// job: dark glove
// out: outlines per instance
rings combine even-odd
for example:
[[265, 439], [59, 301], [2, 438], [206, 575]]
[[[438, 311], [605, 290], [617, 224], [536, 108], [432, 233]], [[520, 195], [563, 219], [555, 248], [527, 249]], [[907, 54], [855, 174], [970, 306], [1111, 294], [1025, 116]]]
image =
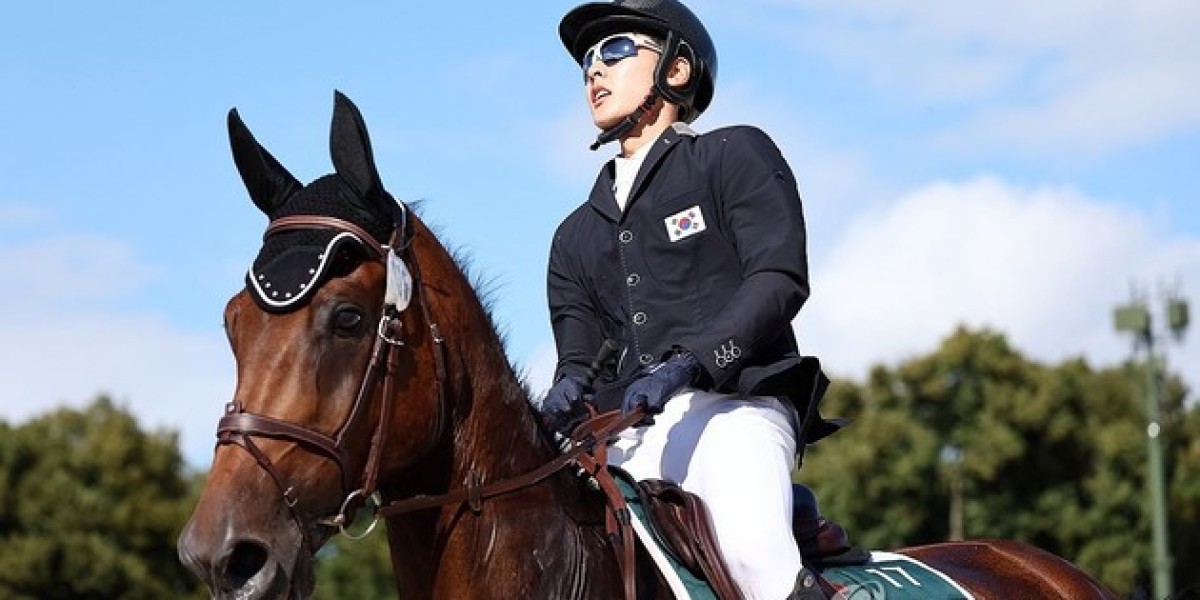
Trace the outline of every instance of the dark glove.
[[649, 415], [661, 413], [667, 401], [686, 386], [694, 383], [703, 370], [698, 359], [689, 351], [681, 351], [664, 362], [652, 367], [642, 376], [629, 385], [625, 393], [623, 404], [624, 413], [628, 413], [641, 405]]
[[548, 391], [540, 406], [540, 410], [544, 424], [550, 429], [565, 436], [569, 436], [572, 429], [582, 421], [586, 415], [582, 400], [584, 390], [582, 383], [570, 376], [564, 376]]

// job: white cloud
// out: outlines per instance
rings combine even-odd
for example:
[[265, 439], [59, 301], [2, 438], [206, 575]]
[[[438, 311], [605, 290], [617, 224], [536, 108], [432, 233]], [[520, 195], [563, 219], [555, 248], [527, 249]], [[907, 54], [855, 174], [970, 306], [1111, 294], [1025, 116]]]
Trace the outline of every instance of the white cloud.
[[1019, 143], [1023, 150], [1047, 153], [1065, 149], [1102, 152], [1200, 127], [1200, 70], [1195, 69], [1195, 57], [1200, 55], [1200, 36], [1195, 35], [1195, 23], [1200, 22], [1200, 4], [1187, 0], [1129, 0], [1040, 2], [1036, 0], [957, 2], [946, 0], [915, 3], [896, 0], [758, 0], [746, 6], [713, 8], [713, 12], [735, 12], [746, 29], [770, 34], [803, 54], [825, 57], [844, 73], [859, 74], [897, 101], [920, 106], [931, 105], [964, 108], [963, 120], [946, 134], [961, 149], [996, 149]]
[[3, 256], [0, 260], [0, 278], [21, 293], [6, 294], [0, 300], [0, 309], [10, 310], [14, 307], [56, 305], [62, 307], [79, 307], [120, 298], [151, 279], [155, 272], [137, 260], [128, 244], [96, 235], [54, 235], [0, 246]]
[[1042, 103], [1029, 106], [1004, 106], [980, 111], [960, 129], [949, 132], [941, 138], [955, 147], [980, 149], [1017, 148], [1035, 155], [1067, 148], [1086, 154], [1102, 154], [1119, 146], [1142, 143], [1185, 129], [1200, 127], [1200, 80], [1194, 67], [1179, 65], [1146, 65], [1138, 68], [1118, 69], [1092, 77], [1060, 92]]
[[49, 222], [51, 218], [51, 212], [45, 208], [26, 204], [0, 204], [0, 230], [14, 230], [40, 226]]
[[[56, 235], [0, 245], [0, 279], [9, 291], [0, 296], [0, 380], [5, 383], [5, 401], [0, 406], [0, 419], [17, 423], [63, 406], [82, 407], [104, 392], [136, 414], [144, 427], [179, 430], [184, 456], [195, 466], [207, 465], [222, 404], [233, 394], [233, 364], [217, 318], [209, 331], [186, 330], [155, 314], [131, 314], [121, 309], [151, 278], [154, 271], [139, 260], [127, 243], [94, 235]], [[0, 212], [36, 215], [39, 223], [53, 221], [52, 216], [0, 206]]]
[[191, 465], [206, 468], [215, 438], [215, 428], [224, 402], [232, 396], [234, 375], [232, 359], [219, 326], [215, 324], [211, 331], [186, 331], [156, 316], [128, 316], [84, 310], [65, 312], [20, 313], [0, 319], [0, 379], [5, 382], [6, 400], [0, 408], [0, 418], [17, 423], [63, 406], [83, 407], [103, 392], [135, 414], [144, 428], [172, 428], [180, 433], [181, 450]]
[[[1097, 364], [1109, 364], [1127, 357], [1131, 342], [1112, 329], [1112, 308], [1130, 298], [1130, 285], [1156, 286], [1149, 290], [1152, 302], [1158, 304], [1158, 281], [1181, 285], [1184, 297], [1200, 299], [1200, 239], [1159, 239], [1144, 216], [1130, 209], [1097, 201], [1068, 188], [1023, 189], [993, 178], [983, 177], [968, 181], [931, 184], [906, 195], [890, 207], [861, 214], [845, 231], [829, 256], [813, 268], [813, 298], [797, 320], [796, 327], [805, 351], [822, 357], [829, 371], [861, 377], [872, 363], [897, 361], [929, 352], [959, 323], [991, 327], [1006, 334], [1013, 345], [1037, 360], [1054, 361], [1082, 354]], [[1175, 369], [1181, 369], [1194, 386], [1200, 383], [1200, 344], [1190, 342], [1169, 349]]]

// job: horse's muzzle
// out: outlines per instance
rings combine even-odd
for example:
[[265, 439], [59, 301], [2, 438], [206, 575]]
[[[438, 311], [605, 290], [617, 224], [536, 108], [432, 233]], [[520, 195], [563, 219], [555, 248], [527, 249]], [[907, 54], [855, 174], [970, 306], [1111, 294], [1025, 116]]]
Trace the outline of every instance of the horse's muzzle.
[[[267, 477], [228, 479], [225, 469], [214, 468], [191, 517], [178, 538], [177, 549], [180, 562], [206, 585], [215, 600], [277, 600], [290, 597], [299, 600], [310, 597], [315, 585], [313, 557], [289, 507], [273, 494], [276, 485]], [[246, 460], [237, 453], [228, 453], [237, 460]]]
[[181, 562], [207, 586], [215, 600], [274, 600], [286, 598], [302, 599], [311, 595], [314, 581], [312, 575], [311, 560], [301, 556], [294, 557], [288, 569], [265, 542], [256, 540], [227, 538], [210, 547], [196, 535], [196, 528], [190, 523], [179, 539], [178, 551]]

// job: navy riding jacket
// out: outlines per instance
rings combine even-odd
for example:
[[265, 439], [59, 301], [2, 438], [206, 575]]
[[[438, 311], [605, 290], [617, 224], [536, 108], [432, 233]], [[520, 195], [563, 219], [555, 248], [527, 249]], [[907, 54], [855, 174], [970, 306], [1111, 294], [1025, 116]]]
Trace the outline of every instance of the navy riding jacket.
[[617, 340], [623, 349], [616, 372], [600, 379], [596, 403], [604, 410], [618, 408], [623, 387], [645, 366], [662, 360], [679, 347], [692, 352], [704, 366], [701, 388], [744, 395], [777, 395], [799, 400], [798, 389], [812, 387], [805, 380], [791, 322], [809, 295], [805, 223], [795, 178], [774, 142], [761, 130], [747, 126], [724, 128], [700, 136], [679, 123], [655, 140], [636, 177], [624, 213], [614, 200], [614, 164], [611, 160], [599, 174], [588, 200], [563, 221], [554, 235], [548, 267], [548, 301], [559, 359], [555, 379], [568, 375], [582, 380], [604, 339]]

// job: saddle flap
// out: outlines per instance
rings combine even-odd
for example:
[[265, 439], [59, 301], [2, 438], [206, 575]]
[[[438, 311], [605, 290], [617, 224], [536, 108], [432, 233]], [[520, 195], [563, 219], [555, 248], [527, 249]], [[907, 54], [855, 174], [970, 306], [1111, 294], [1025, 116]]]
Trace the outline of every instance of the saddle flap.
[[696, 512], [705, 510], [703, 506], [698, 504], [698, 499], [684, 491], [677, 486], [660, 480], [647, 480], [639, 483], [641, 497], [654, 532], [664, 547], [681, 564], [698, 577], [703, 577], [703, 573], [694, 543]]
[[743, 596], [729, 572], [719, 548], [707, 508], [699, 497], [684, 490], [677, 485], [663, 480], [650, 479], [637, 482], [637, 488], [654, 534], [677, 561], [695, 575], [707, 580], [720, 600], [741, 600]]

